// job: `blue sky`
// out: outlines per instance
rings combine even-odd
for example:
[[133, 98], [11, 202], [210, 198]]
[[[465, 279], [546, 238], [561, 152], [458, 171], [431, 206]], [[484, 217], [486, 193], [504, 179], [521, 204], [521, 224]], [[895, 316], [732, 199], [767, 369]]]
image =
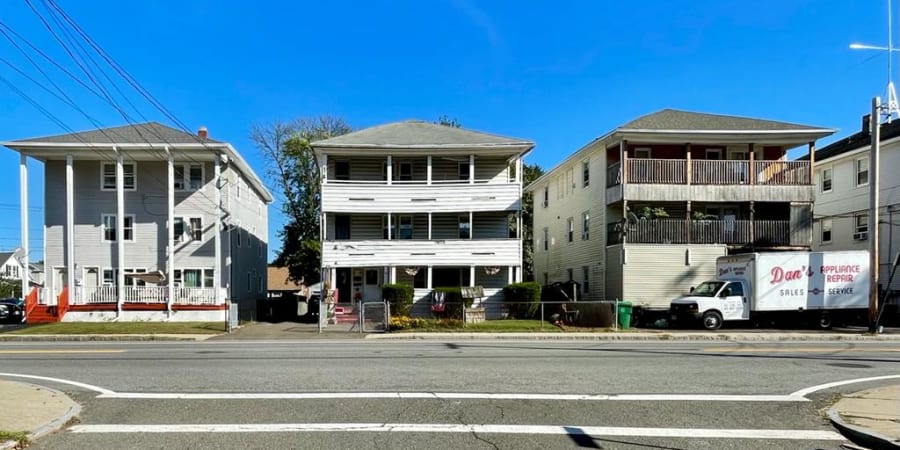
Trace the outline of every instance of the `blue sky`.
[[[457, 118], [464, 127], [534, 140], [537, 145], [527, 161], [548, 169], [588, 141], [635, 117], [664, 108], [671, 108], [783, 120], [840, 129], [819, 146], [856, 131], [873, 95], [883, 95], [887, 77], [887, 54], [847, 49], [851, 42], [887, 44], [885, 0], [678, 0], [631, 2], [594, 1], [406, 0], [385, 1], [157, 0], [144, 2], [56, 0], [110, 55], [191, 129], [205, 124], [213, 138], [231, 142], [261, 175], [265, 167], [247, 138], [251, 124], [325, 114], [340, 116], [356, 128], [410, 118], [434, 120], [442, 115]], [[0, 141], [66, 132], [0, 83]], [[18, 155], [5, 149], [0, 158], [0, 251], [18, 244]], [[0, 20], [73, 71], [78, 70], [22, 0], [4, 0]], [[2, 63], [0, 74], [75, 130], [95, 128], [86, 117], [46, 93]], [[47, 72], [89, 114], [105, 127], [125, 124], [123, 116], [54, 69]], [[30, 163], [32, 258], [41, 258], [42, 174], [39, 162]], [[39, 73], [4, 39], [0, 38], [0, 56], [39, 80]], [[282, 223], [279, 204], [270, 209], [270, 255], [280, 247], [277, 235]], [[132, 93], [131, 97], [145, 118], [167, 122], [164, 116]]]

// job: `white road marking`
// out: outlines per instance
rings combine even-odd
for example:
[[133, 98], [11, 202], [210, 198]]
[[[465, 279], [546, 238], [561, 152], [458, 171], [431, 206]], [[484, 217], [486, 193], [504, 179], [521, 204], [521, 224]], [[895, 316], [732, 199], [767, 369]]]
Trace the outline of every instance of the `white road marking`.
[[75, 381], [58, 378], [40, 376], [23, 374], [7, 373], [0, 373], [0, 377], [11, 377], [47, 381], [75, 386], [92, 391], [97, 392], [101, 395], [116, 394], [114, 391], [88, 384]]
[[68, 429], [74, 433], [249, 433], [341, 431], [352, 432], [388, 432], [513, 434], [574, 435], [687, 438], [814, 440], [842, 441], [846, 439], [836, 432], [824, 430], [730, 429], [658, 428], [586, 426], [507, 425], [489, 424], [420, 424], [398, 423], [297, 423], [295, 424], [182, 424], [160, 425], [137, 424], [133, 425], [102, 424], [90, 425], [76, 425]]
[[753, 402], [808, 402], [806, 398], [789, 395], [738, 395], [680, 394], [629, 394], [607, 395], [549, 394], [490, 393], [368, 392], [275, 393], [164, 393], [110, 392], [98, 396], [98, 398], [137, 399], [221, 400], [290, 399], [294, 400], [327, 399], [420, 399], [485, 400], [535, 400], [558, 401], [708, 401]]
[[823, 390], [845, 385], [884, 380], [900, 378], [900, 375], [887, 375], [885, 376], [880, 376], [864, 378], [853, 379], [822, 384], [805, 388], [790, 394], [790, 396], [806, 397], [809, 394]]

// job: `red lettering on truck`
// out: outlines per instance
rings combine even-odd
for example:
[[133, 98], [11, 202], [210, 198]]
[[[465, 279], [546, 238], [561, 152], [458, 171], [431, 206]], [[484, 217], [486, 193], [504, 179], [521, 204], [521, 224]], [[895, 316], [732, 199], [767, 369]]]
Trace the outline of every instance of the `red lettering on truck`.
[[770, 284], [777, 284], [786, 281], [798, 280], [806, 276], [811, 276], [813, 273], [812, 267], [808, 268], [802, 265], [800, 269], [786, 269], [780, 266], [774, 266], [770, 272]]

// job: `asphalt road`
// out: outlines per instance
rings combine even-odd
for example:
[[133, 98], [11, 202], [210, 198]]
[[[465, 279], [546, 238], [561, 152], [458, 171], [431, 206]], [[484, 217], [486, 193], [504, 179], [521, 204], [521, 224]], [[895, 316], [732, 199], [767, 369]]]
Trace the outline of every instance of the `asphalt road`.
[[127, 448], [499, 448], [830, 449], [840, 448], [841, 442], [819, 412], [837, 393], [855, 391], [887, 381], [852, 384], [810, 393], [790, 395], [812, 386], [843, 380], [900, 374], [900, 345], [890, 342], [784, 343], [643, 342], [639, 343], [529, 341], [403, 342], [318, 341], [159, 343], [5, 343], [0, 350], [0, 372], [57, 378], [90, 385], [78, 386], [57, 381], [30, 380], [65, 391], [84, 406], [79, 425], [36, 442], [32, 449]]

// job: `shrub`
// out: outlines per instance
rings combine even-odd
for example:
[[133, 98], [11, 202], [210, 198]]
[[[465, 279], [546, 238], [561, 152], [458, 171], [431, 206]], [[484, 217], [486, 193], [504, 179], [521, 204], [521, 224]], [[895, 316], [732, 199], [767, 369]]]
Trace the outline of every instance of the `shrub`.
[[511, 283], [503, 288], [504, 299], [511, 318], [520, 319], [529, 319], [534, 318], [540, 306], [541, 294], [541, 286], [536, 282]]
[[463, 299], [461, 296], [461, 291], [459, 287], [435, 287], [434, 291], [444, 293], [445, 308], [444, 315], [449, 318], [461, 319], [463, 316], [463, 305], [467, 308], [471, 307], [475, 299]]
[[382, 286], [382, 294], [384, 299], [389, 302], [391, 310], [391, 315], [404, 316], [409, 315], [413, 305], [414, 290], [412, 286], [404, 284], [387, 284]]
[[462, 328], [462, 321], [458, 319], [433, 319], [417, 318], [405, 316], [391, 316], [389, 324], [389, 331], [399, 331], [413, 329], [457, 329]]

